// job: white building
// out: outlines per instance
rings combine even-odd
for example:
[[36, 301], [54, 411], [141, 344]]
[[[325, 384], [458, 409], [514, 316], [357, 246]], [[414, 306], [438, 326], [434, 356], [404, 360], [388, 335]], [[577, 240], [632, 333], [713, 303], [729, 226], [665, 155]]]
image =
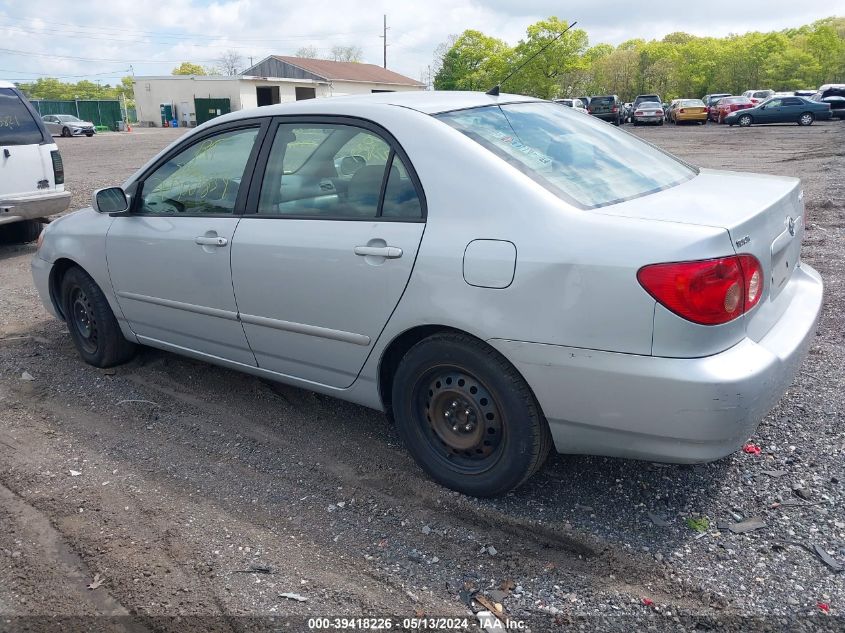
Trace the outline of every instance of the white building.
[[408, 90], [425, 90], [424, 84], [376, 65], [281, 56], [269, 56], [236, 76], [205, 76], [193, 75], [139, 76], [134, 79], [134, 90], [137, 115], [140, 123], [161, 126], [166, 105], [170, 106], [169, 116], [178, 120], [180, 125], [196, 125], [225, 112], [304, 99], [354, 94]]

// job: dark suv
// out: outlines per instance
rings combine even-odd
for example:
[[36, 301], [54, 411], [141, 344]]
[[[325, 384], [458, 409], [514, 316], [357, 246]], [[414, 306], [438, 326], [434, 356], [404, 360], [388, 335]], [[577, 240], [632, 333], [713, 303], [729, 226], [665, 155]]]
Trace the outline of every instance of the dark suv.
[[624, 117], [623, 108], [617, 95], [610, 95], [608, 96], [592, 96], [589, 101], [588, 112], [596, 117], [614, 124], [619, 125], [624, 122]]
[[645, 94], [643, 95], [637, 95], [633, 103], [633, 110], [636, 110], [640, 103], [647, 102], [652, 102], [663, 103], [659, 95], [655, 94]]

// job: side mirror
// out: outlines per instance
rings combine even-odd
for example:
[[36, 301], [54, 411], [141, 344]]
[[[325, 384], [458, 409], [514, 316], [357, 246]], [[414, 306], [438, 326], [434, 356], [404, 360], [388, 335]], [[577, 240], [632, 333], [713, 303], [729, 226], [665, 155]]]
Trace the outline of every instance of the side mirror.
[[126, 212], [129, 208], [129, 200], [124, 190], [120, 187], [111, 187], [100, 189], [95, 191], [92, 197], [92, 207], [99, 213], [107, 213], [109, 214]]

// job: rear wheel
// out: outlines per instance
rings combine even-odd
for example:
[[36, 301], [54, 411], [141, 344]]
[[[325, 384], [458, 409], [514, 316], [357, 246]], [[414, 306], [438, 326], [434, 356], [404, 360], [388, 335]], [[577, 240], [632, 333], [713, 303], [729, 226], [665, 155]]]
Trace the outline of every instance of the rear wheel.
[[80, 268], [74, 267], [66, 271], [61, 284], [61, 296], [62, 306], [72, 340], [83, 360], [92, 365], [103, 368], [123, 363], [131, 359], [137, 347], [125, 339], [105, 296], [94, 280]]
[[752, 118], [751, 116], [746, 114], [739, 117], [738, 122], [738, 124], [742, 127], [747, 127], [751, 126], [752, 122]]
[[531, 391], [513, 366], [493, 349], [468, 336], [456, 334], [433, 335], [416, 344], [402, 359], [395, 374], [392, 391], [393, 411], [400, 436], [417, 463], [435, 480], [447, 487], [474, 496], [492, 496], [504, 493], [520, 485], [542, 466], [552, 445], [548, 426]]
[[31, 242], [37, 239], [43, 228], [41, 223], [36, 220], [23, 220], [25, 221], [14, 222], [6, 225], [0, 226], [0, 233], [5, 241], [12, 243], [24, 243]]
[[814, 121], [814, 115], [808, 112], [800, 115], [798, 120], [798, 124], [802, 126], [807, 126], [811, 125]]

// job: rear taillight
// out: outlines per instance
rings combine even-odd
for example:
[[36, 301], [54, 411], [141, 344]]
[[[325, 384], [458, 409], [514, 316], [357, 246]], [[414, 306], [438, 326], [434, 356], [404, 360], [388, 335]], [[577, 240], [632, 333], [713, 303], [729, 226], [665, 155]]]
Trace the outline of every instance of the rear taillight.
[[743, 255], [707, 260], [667, 263], [644, 266], [638, 271], [637, 278], [646, 291], [669, 310], [690, 321], [704, 325], [715, 325], [728, 322], [747, 312], [759, 302], [763, 289], [762, 269], [758, 260], [753, 255]]
[[52, 150], [51, 155], [54, 177], [54, 184], [59, 185], [64, 183], [64, 175], [63, 162], [59, 150]]
[[679, 108], [679, 113], [685, 113], [685, 109], [681, 108], [680, 110]]
[[612, 109], [612, 112], [618, 112], [618, 107], [614, 106]]

